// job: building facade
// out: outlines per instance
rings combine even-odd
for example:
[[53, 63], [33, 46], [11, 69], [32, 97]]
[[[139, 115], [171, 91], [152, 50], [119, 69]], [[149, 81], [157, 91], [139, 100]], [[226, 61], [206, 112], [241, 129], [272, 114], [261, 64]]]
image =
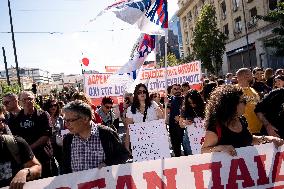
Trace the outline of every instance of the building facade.
[[[31, 78], [33, 83], [38, 83], [36, 84], [43, 83], [50, 83], [51, 81], [51, 74], [47, 71], [41, 70], [43, 69], [35, 68], [19, 68], [19, 72], [20, 78], [28, 77]], [[17, 74], [16, 69], [12, 67], [13, 68], [8, 68], [8, 72], [9, 78], [17, 78]], [[0, 77], [6, 77], [6, 72], [7, 71], [4, 70], [0, 71]]]
[[284, 62], [283, 58], [278, 58], [273, 56], [273, 49], [267, 48], [263, 45], [265, 40], [273, 37], [272, 30], [278, 24], [272, 24], [256, 18], [257, 15], [267, 15], [272, 10], [276, 9], [276, 4], [282, 0], [204, 0], [182, 0], [178, 1], [180, 9], [178, 15], [181, 20], [181, 26], [183, 38], [183, 42], [185, 53], [186, 55], [192, 52], [192, 39], [195, 23], [202, 7], [206, 3], [211, 3], [215, 6], [216, 10], [217, 23], [220, 31], [229, 37], [226, 43], [226, 51], [223, 57], [223, 68], [222, 66], [223, 73], [233, 72], [242, 67], [253, 67], [257, 66], [262, 67], [271, 67], [275, 69], [284, 66]]

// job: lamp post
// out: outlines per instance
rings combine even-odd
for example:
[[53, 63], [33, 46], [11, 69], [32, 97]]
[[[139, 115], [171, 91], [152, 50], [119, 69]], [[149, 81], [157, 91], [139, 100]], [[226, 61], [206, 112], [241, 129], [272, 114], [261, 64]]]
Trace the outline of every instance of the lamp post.
[[18, 85], [21, 86], [21, 84], [19, 72], [18, 63], [16, 49], [15, 40], [13, 27], [12, 18], [10, 4], [10, 0], [8, 0], [8, 4], [9, 12], [10, 22], [12, 37], [13, 47], [14, 51], [14, 55], [16, 67], [17, 77], [18, 81]]
[[248, 35], [248, 31], [246, 17], [245, 9], [244, 4], [244, 0], [242, 0], [242, 8], [244, 20], [245, 28], [246, 42], [248, 54], [249, 62], [250, 69], [252, 69], [252, 66], [250, 53], [249, 44]]

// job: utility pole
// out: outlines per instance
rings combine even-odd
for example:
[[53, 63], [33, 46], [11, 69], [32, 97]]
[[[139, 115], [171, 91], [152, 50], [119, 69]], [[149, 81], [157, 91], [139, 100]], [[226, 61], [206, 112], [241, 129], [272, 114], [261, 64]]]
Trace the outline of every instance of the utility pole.
[[249, 47], [248, 32], [246, 17], [244, 4], [244, 0], [242, 0], [242, 8], [244, 20], [245, 26], [245, 30], [246, 40], [248, 55], [249, 59], [249, 63], [250, 69], [252, 69], [252, 65], [250, 51]]
[[8, 0], [8, 4], [9, 12], [10, 22], [12, 37], [13, 47], [14, 51], [14, 55], [16, 67], [17, 77], [18, 81], [18, 85], [21, 86], [20, 76], [19, 74], [19, 70], [17, 56], [16, 49], [15, 40], [13, 27], [12, 18], [10, 4], [10, 0]]
[[4, 47], [2, 47], [3, 54], [5, 67], [6, 74], [7, 84], [10, 86], [9, 74], [8, 71], [6, 58], [5, 51]]

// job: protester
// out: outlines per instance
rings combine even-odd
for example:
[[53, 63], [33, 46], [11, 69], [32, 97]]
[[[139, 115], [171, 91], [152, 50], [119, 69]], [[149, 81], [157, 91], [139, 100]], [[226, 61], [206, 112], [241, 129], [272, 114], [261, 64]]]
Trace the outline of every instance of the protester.
[[284, 75], [277, 75], [274, 79], [274, 86], [275, 90], [277, 88], [283, 88], [284, 86]]
[[263, 98], [265, 94], [269, 93], [271, 90], [271, 88], [266, 85], [263, 81], [263, 72], [262, 68], [257, 68], [259, 67], [255, 68], [254, 67], [252, 74], [253, 72], [254, 81], [252, 85], [252, 88], [255, 89], [255, 90], [259, 95], [261, 99]]
[[[31, 149], [27, 143], [23, 138], [17, 136], [7, 135], [0, 133], [0, 173], [0, 187], [3, 187], [9, 185], [11, 189], [21, 189], [27, 181], [33, 180], [40, 177], [41, 172], [41, 166], [39, 162], [34, 155]], [[5, 121], [4, 110], [3, 105], [0, 108], [0, 128], [6, 127]]]
[[42, 178], [56, 175], [58, 171], [54, 161], [52, 151], [52, 147], [50, 142], [50, 138], [52, 135], [52, 129], [49, 114], [45, 111], [41, 110], [37, 110], [34, 105], [35, 101], [34, 95], [30, 92], [21, 92], [19, 95], [19, 99], [24, 107], [13, 120], [9, 124], [9, 126], [13, 134], [13, 135], [17, 135], [23, 137], [27, 142], [42, 165]]
[[161, 102], [161, 98], [159, 93], [155, 92], [156, 93], [151, 93], [150, 95], [150, 99], [151, 101], [155, 101], [161, 109], [162, 111], [163, 109], [163, 104]]
[[170, 104], [169, 123], [169, 130], [171, 141], [173, 151], [175, 155], [175, 157], [177, 157], [181, 156], [181, 146], [183, 139], [184, 132], [184, 128], [179, 127], [180, 109], [181, 109], [184, 97], [181, 96], [181, 86], [178, 84], [174, 84], [172, 87], [172, 92], [173, 96], [170, 99]]
[[[163, 118], [163, 114], [157, 103], [153, 101], [150, 101], [150, 98], [147, 87], [146, 88], [145, 84], [139, 83], [141, 84], [136, 85], [134, 92], [133, 103], [127, 110], [126, 117], [126, 123], [127, 125], [139, 122], [146, 122], [154, 120], [162, 119]], [[130, 141], [129, 130], [127, 126], [125, 142], [125, 146], [128, 151], [130, 151], [129, 146], [130, 148]]]
[[273, 69], [271, 68], [266, 68], [264, 74], [264, 78], [267, 86], [270, 86], [268, 87], [273, 88], [273, 82], [274, 78], [273, 73]]
[[182, 82], [181, 88], [183, 97], [184, 95], [185, 97], [190, 90], [191, 89], [189, 83], [188, 82], [184, 82], [183, 84]]
[[113, 99], [110, 97], [104, 96], [101, 102], [101, 106], [97, 111], [98, 115], [100, 116], [102, 120], [102, 124], [111, 128], [115, 130], [116, 130], [116, 126], [114, 125], [115, 117], [116, 117], [114, 112], [113, 109]]
[[244, 96], [248, 99], [247, 103], [245, 107], [245, 111], [244, 116], [245, 116], [248, 123], [248, 127], [249, 131], [253, 134], [260, 135], [261, 133], [262, 124], [261, 122], [256, 115], [254, 111], [255, 107], [255, 106], [260, 100], [260, 98], [257, 92], [252, 88], [249, 86], [252, 84], [253, 80], [252, 72], [247, 68], [242, 68], [237, 71], [238, 86], [242, 88], [244, 93]]
[[233, 74], [231, 73], [227, 73], [226, 76], [225, 83], [226, 85], [231, 84], [232, 84], [232, 82]]
[[48, 111], [49, 115], [50, 113], [50, 118], [52, 129], [52, 133], [51, 142], [53, 149], [54, 155], [60, 166], [62, 162], [62, 139], [61, 131], [64, 130], [64, 124], [63, 117], [59, 114], [60, 112], [60, 108], [57, 100], [53, 99], [55, 100], [50, 100], [48, 104], [47, 103]]
[[242, 89], [237, 86], [227, 85], [218, 88], [212, 93], [210, 98], [206, 106], [205, 125], [207, 129], [204, 142], [202, 148], [202, 153], [217, 152], [225, 152], [233, 156], [237, 155], [235, 148], [243, 147], [253, 145], [265, 143], [270, 142], [274, 142], [276, 146], [283, 145], [284, 141], [280, 138], [269, 136], [256, 136], [251, 134], [248, 129], [248, 124], [245, 117], [243, 115], [245, 111], [245, 107], [247, 99]]
[[263, 100], [259, 102], [256, 106], [255, 111], [257, 115], [263, 123], [268, 135], [273, 136], [279, 137], [283, 139], [284, 139], [284, 129], [283, 125], [284, 121], [284, 87], [271, 91], [268, 95], [265, 96]]
[[[204, 119], [204, 116], [205, 104], [199, 92], [195, 90], [191, 90], [185, 97], [184, 102], [182, 109], [181, 114], [179, 121], [180, 126], [181, 128], [185, 128], [187, 126], [193, 126], [195, 117], [196, 118], [199, 118]], [[192, 154], [188, 135], [187, 130], [185, 130], [185, 134], [183, 140], [184, 151], [185, 155], [190, 155]]]
[[21, 110], [21, 108], [19, 104], [18, 97], [16, 94], [12, 93], [8, 93], [3, 96], [3, 104], [5, 107], [6, 111], [8, 111], [7, 115], [6, 113], [5, 115], [8, 126], [10, 123]]
[[92, 120], [92, 110], [90, 106], [82, 101], [76, 100], [65, 105], [63, 109], [64, 117], [65, 122], [67, 127], [71, 132], [65, 136], [63, 142], [63, 174], [74, 172], [95, 168], [100, 168], [106, 166], [125, 163], [128, 158], [128, 153], [121, 143], [119, 137], [116, 132], [109, 128], [104, 126], [96, 125]]

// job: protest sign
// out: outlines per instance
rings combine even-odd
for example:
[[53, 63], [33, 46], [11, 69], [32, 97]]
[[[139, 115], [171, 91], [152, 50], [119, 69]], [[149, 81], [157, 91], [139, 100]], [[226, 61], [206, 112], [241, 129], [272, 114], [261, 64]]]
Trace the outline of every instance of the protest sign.
[[146, 161], [129, 164], [118, 165], [107, 167], [100, 169], [94, 169], [33, 181], [25, 184], [24, 189], [89, 189], [93, 188], [108, 189], [176, 189], [204, 189], [208, 188], [229, 189], [239, 189], [243, 188], [258, 189], [277, 189], [284, 188], [284, 147], [276, 149], [273, 144], [263, 144], [265, 145], [251, 146], [237, 149], [237, 156], [233, 157], [223, 152], [202, 154], [165, 159]]
[[204, 121], [202, 118], [198, 117], [193, 119], [193, 124], [189, 125], [186, 127], [186, 131], [188, 135], [189, 140], [191, 148], [192, 154], [199, 154], [201, 153], [201, 149], [203, 142], [205, 134], [206, 129], [205, 129], [204, 125]]
[[168, 134], [164, 120], [153, 120], [155, 121], [137, 123], [131, 124], [129, 126], [129, 130], [131, 146], [132, 150], [133, 160], [135, 162], [151, 160], [166, 158], [167, 158], [171, 157], [170, 153], [168, 137]]
[[[91, 99], [93, 104], [96, 105], [100, 105], [101, 103], [101, 99], [105, 96], [109, 96], [113, 98], [115, 104], [120, 104], [118, 103], [123, 102], [123, 95], [127, 87], [133, 83], [133, 79], [128, 75], [127, 74], [123, 75], [116, 75], [105, 73], [101, 73], [99, 74], [86, 74], [84, 75], [85, 79], [85, 94]], [[110, 83], [109, 80], [110, 78], [112, 78]]]
[[[198, 85], [202, 82], [201, 79], [201, 65], [200, 61], [194, 61], [189, 63], [167, 68], [167, 85], [169, 86], [175, 84], [181, 84], [185, 82], [187, 82], [191, 85]], [[166, 83], [165, 78], [165, 68], [162, 68], [158, 69], [148, 69], [141, 71], [138, 73], [137, 82], [144, 83], [147, 85], [149, 91], [152, 92], [161, 91], [165, 90]]]

